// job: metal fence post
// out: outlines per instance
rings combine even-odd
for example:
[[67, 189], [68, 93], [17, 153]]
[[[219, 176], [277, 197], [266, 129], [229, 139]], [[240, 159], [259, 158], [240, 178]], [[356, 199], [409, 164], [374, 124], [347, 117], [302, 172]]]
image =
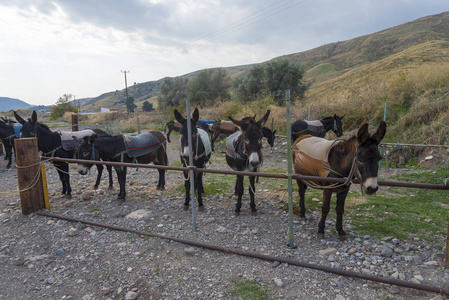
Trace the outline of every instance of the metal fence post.
[[188, 134], [189, 156], [189, 169], [190, 167], [189, 173], [191, 194], [192, 214], [192, 221], [193, 231], [197, 231], [196, 224], [196, 218], [195, 185], [195, 176], [193, 168], [193, 163], [192, 140], [192, 134], [190, 110], [190, 102], [188, 98], [186, 101], [187, 123]]
[[286, 107], [287, 135], [287, 152], [288, 174], [288, 184], [289, 206], [289, 247], [296, 248], [293, 240], [293, 211], [292, 188], [292, 153], [291, 148], [292, 144], [291, 137], [291, 127], [290, 122], [291, 124], [290, 91], [288, 88], [285, 92]]

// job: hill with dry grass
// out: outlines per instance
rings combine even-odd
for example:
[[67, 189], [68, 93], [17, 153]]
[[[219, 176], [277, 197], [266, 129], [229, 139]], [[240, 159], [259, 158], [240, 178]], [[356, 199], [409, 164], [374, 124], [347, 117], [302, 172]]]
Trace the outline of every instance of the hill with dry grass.
[[[344, 125], [346, 131], [355, 130], [364, 120], [376, 124], [386, 116], [389, 127], [386, 139], [399, 142], [412, 142], [440, 144], [448, 144], [449, 128], [448, 118], [449, 94], [449, 11], [441, 14], [426, 17], [372, 34], [345, 41], [329, 44], [307, 51], [284, 56], [294, 62], [300, 62], [307, 72], [305, 78], [310, 87], [304, 100], [296, 103], [292, 110], [293, 119], [306, 119], [310, 108], [312, 120], [331, 114], [346, 114]], [[262, 99], [244, 107], [234, 102], [214, 102], [214, 107], [210, 109], [206, 107], [202, 109], [203, 118], [212, 119], [222, 119], [229, 115], [238, 117], [255, 113], [261, 116], [268, 105], [275, 119], [275, 128], [285, 132], [285, 108], [274, 106], [269, 99]], [[156, 99], [162, 80], [137, 84], [129, 87], [128, 92], [135, 100], [139, 110], [144, 101], [148, 101], [158, 108]], [[124, 109], [124, 90], [104, 94], [99, 97], [83, 101], [82, 110], [98, 111], [100, 106], [110, 106]], [[227, 68], [228, 74], [234, 77], [244, 75], [251, 65]], [[200, 71], [184, 75], [189, 78], [195, 77]], [[167, 121], [171, 117], [167, 114]]]

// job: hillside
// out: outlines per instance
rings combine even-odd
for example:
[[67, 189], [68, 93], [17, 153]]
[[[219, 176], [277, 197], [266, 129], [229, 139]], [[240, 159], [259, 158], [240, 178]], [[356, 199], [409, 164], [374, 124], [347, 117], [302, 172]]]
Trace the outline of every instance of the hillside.
[[33, 106], [25, 102], [21, 100], [12, 98], [4, 97], [0, 97], [0, 112], [7, 112], [11, 110], [18, 109], [27, 109], [31, 107]]
[[[328, 44], [307, 51], [284, 56], [295, 62], [300, 62], [305, 68], [307, 72], [306, 80], [311, 84], [306, 103], [317, 103], [333, 101], [337, 98], [341, 99], [356, 89], [353, 77], [369, 79], [363, 73], [370, 69], [373, 76], [397, 74], [408, 68], [416, 68], [417, 64], [437, 63], [444, 62], [448, 58], [444, 51], [449, 39], [449, 12], [426, 17], [375, 33], [345, 41]], [[101, 106], [110, 106], [125, 109], [125, 89], [105, 93], [95, 98], [81, 99], [82, 111], [98, 111]], [[128, 95], [134, 98], [139, 110], [143, 102], [147, 100], [157, 106], [156, 99], [160, 86], [165, 78], [159, 80], [136, 84], [128, 87]], [[252, 65], [244, 65], [225, 68], [230, 76], [243, 76]], [[202, 70], [183, 75], [181, 77], [193, 78]], [[358, 72], [363, 72], [362, 77]]]

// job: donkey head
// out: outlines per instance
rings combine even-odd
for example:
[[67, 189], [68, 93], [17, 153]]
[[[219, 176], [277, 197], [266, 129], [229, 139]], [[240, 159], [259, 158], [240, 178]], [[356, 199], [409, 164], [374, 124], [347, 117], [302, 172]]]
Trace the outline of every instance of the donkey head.
[[256, 122], [253, 117], [248, 117], [241, 120], [236, 120], [231, 117], [228, 118], [235, 124], [241, 128], [242, 132], [241, 138], [244, 143], [244, 152], [247, 156], [249, 165], [253, 170], [257, 169], [257, 168], [262, 161], [262, 151], [261, 153], [263, 135], [262, 130], [267, 120], [271, 110], [267, 110], [266, 114], [260, 119]]
[[357, 172], [362, 183], [363, 188], [367, 194], [374, 194], [378, 189], [378, 184], [377, 180], [378, 172], [378, 164], [381, 159], [378, 147], [382, 140], [386, 132], [386, 122], [381, 121], [377, 131], [371, 135], [368, 130], [368, 123], [364, 123], [358, 130], [356, 137], [357, 146], [356, 161]]
[[[182, 135], [181, 140], [181, 156], [185, 159], [189, 157], [190, 152], [188, 138], [188, 128], [187, 119], [183, 117], [179, 111], [175, 109], [174, 111], [174, 115], [176, 119], [182, 126], [179, 132]], [[195, 152], [197, 148], [197, 144], [193, 142], [196, 141], [196, 136], [198, 133], [196, 126], [199, 119], [199, 111], [196, 107], [191, 118], [190, 122], [192, 137], [191, 146], [192, 144], [192, 153], [196, 153]]]
[[[87, 136], [81, 139], [75, 136], [72, 136], [75, 141], [79, 143], [76, 152], [76, 158], [84, 160], [99, 160], [99, 155], [98, 151], [95, 151], [94, 144], [97, 134], [94, 133], [92, 136]], [[82, 163], [78, 163], [78, 172], [82, 175], [86, 175], [92, 166], [94, 164]]]

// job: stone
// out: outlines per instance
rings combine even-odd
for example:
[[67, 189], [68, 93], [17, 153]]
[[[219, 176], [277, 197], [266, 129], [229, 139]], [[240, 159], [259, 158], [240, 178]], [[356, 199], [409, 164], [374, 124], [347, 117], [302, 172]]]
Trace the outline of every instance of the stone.
[[284, 282], [280, 279], [278, 278], [274, 278], [273, 280], [275, 284], [279, 287], [281, 287], [281, 288], [285, 286]]
[[329, 255], [336, 254], [337, 250], [336, 248], [326, 248], [328, 249], [321, 250], [319, 251], [320, 255], [327, 256]]
[[80, 197], [81, 200], [86, 201], [91, 200], [92, 196], [92, 193], [88, 191], [86, 191], [82, 193]]
[[59, 256], [64, 254], [65, 251], [61, 248], [59, 250], [58, 248], [55, 252], [55, 254]]
[[140, 220], [144, 219], [145, 220], [149, 220], [154, 215], [153, 212], [147, 209], [139, 209], [125, 216], [126, 219], [131, 219]]
[[381, 251], [381, 255], [384, 257], [392, 257], [393, 255], [393, 250], [389, 248], [385, 248]]
[[132, 300], [137, 299], [138, 295], [136, 292], [130, 291], [126, 293], [125, 298], [127, 300]]

